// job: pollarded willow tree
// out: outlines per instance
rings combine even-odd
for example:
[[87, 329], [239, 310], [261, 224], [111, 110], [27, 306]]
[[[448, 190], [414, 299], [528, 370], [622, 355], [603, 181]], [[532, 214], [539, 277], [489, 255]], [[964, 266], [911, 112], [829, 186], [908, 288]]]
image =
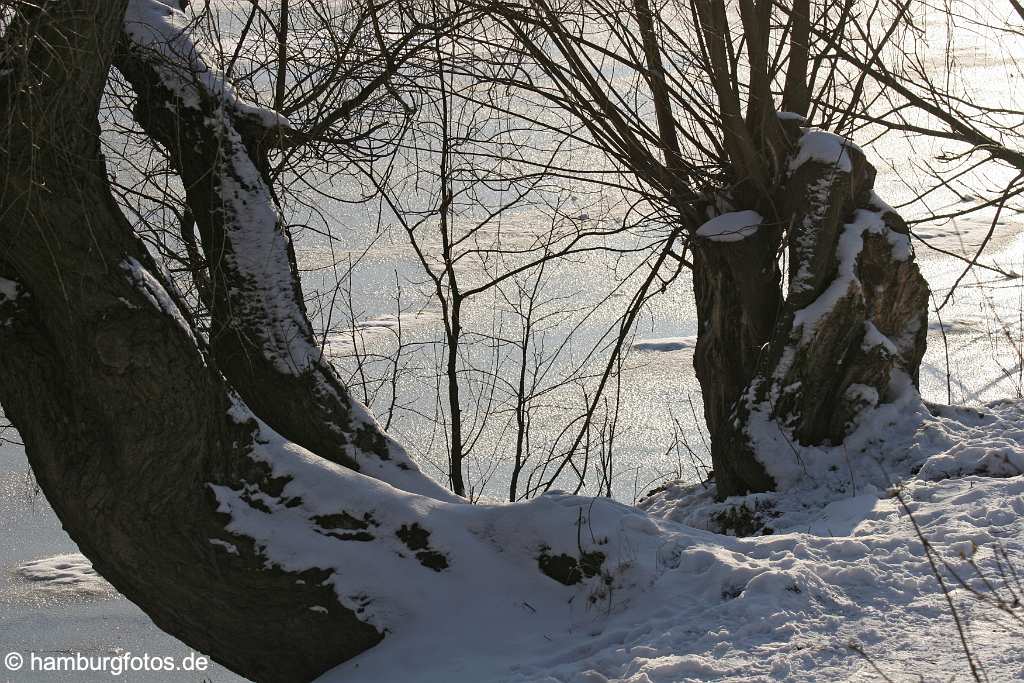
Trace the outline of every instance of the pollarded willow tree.
[[869, 112], [877, 95], [866, 95], [865, 77], [886, 50], [895, 50], [907, 29], [907, 3], [841, 1], [699, 0], [652, 5], [648, 1], [536, 2], [492, 5], [502, 27], [512, 34], [522, 55], [546, 75], [546, 79], [503, 77], [542, 100], [572, 112], [622, 173], [634, 178], [661, 212], [668, 234], [652, 268], [677, 259], [692, 269], [699, 331], [694, 362], [701, 387], [719, 497], [774, 489], [787, 473], [796, 445], [839, 445], [862, 413], [892, 398], [894, 371], [915, 385], [926, 344], [928, 289], [914, 261], [906, 223], [873, 190], [875, 170], [858, 147], [842, 134]]
[[[57, 1], [11, 6], [3, 43], [0, 102], [4, 125], [0, 208], [0, 401], [23, 437], [34, 473], [68, 532], [105, 578], [147, 612], [159, 626], [240, 673], [261, 681], [308, 680], [404, 629], [428, 627], [439, 614], [530, 625], [503, 595], [514, 590], [545, 610], [584, 579], [607, 575], [607, 539], [618, 534], [653, 556], [663, 540], [636, 512], [611, 502], [556, 495], [505, 508], [469, 506], [428, 479], [351, 396], [316, 344], [304, 304], [291, 243], [268, 184], [265, 149], [293, 133], [279, 113], [245, 103], [197, 51], [176, 3], [159, 0]], [[775, 485], [761, 449], [780, 434], [808, 443], [837, 440], [863, 407], [883, 401], [894, 370], [913, 378], [923, 350], [925, 286], [914, 265], [901, 221], [870, 191], [874, 172], [857, 149], [838, 136], [800, 127], [798, 119], [829, 98], [812, 94], [807, 3], [786, 10], [789, 59], [775, 60], [769, 28], [780, 24], [770, 2], [740, 2], [743, 38], [733, 38], [723, 2], [694, 2], [695, 65], [706, 81], [671, 79], [650, 6], [638, 0], [633, 17], [643, 44], [629, 59], [649, 88], [658, 126], [612, 102], [584, 52], [595, 48], [543, 4], [499, 8], [511, 36], [545, 68], [561, 94], [551, 99], [580, 113], [591, 134], [629, 170], [660, 191], [678, 220], [659, 263], [685, 238], [692, 256], [701, 326], [697, 363], [712, 431], [720, 496]], [[136, 120], [166, 151], [183, 181], [208, 269], [209, 342], [196, 332], [175, 292], [114, 201], [100, 153], [97, 111], [111, 64], [127, 78], [137, 93]], [[568, 66], [552, 61], [536, 39], [539, 26]], [[786, 67], [780, 117], [772, 87]], [[711, 151], [717, 173], [691, 149]], [[781, 252], [789, 255], [785, 276], [778, 265]]]
[[[1, 107], [4, 124], [0, 236], [0, 402], [21, 434], [36, 478], [69, 534], [104, 577], [147, 612], [158, 626], [247, 677], [262, 681], [307, 681], [403, 629], [427, 629], [440, 613], [453, 621], [474, 618], [512, 623], [523, 616], [494, 586], [494, 576], [505, 575], [505, 586], [542, 605], [562, 604], [569, 586], [600, 573], [606, 556], [601, 547], [624, 519], [638, 514], [610, 502], [551, 496], [525, 506], [471, 507], [424, 476], [347, 391], [315, 344], [303, 304], [290, 243], [260, 169], [251, 139], [286, 134], [287, 122], [274, 112], [244, 103], [204, 61], [187, 34], [187, 20], [176, 7], [158, 0], [62, 1], [13, 6], [4, 35]], [[113, 200], [101, 153], [97, 112], [112, 63], [138, 88], [137, 119], [168, 151], [185, 183], [210, 269], [210, 343], [197, 334], [170, 284]]]

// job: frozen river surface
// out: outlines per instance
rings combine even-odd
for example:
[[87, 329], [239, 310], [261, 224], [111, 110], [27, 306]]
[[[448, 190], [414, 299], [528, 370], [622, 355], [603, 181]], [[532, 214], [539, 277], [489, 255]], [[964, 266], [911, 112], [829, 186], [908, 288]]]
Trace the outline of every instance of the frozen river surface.
[[[112, 590], [76, 557], [77, 547], [70, 540], [43, 496], [35, 488], [23, 450], [8, 445], [0, 447], [0, 656], [13, 652], [53, 655], [68, 653], [103, 656], [127, 654], [182, 658], [191, 652], [185, 645], [159, 630], [138, 608]], [[1022, 282], [980, 275], [978, 280], [968, 279], [955, 303], [944, 309], [945, 344], [935, 319], [931, 325], [927, 362], [922, 374], [922, 389], [929, 399], [946, 402], [946, 347], [953, 380], [949, 386], [954, 402], [972, 403], [1020, 394], [1021, 308]], [[680, 376], [689, 375], [692, 349], [685, 336], [645, 343], [637, 352], [658, 357], [641, 374], [656, 400], [667, 400]], [[137, 674], [123, 680], [182, 681], [231, 681], [244, 680], [215, 664], [203, 674], [185, 672]], [[958, 262], [925, 259], [924, 266], [938, 298], [960, 272]], [[0, 681], [110, 681], [110, 673], [10, 675], [0, 670]], [[1024, 240], [1008, 240], [990, 258], [1003, 266], [1024, 272]]]
[[[89, 656], [144, 655], [180, 658], [190, 655], [187, 646], [159, 630], [138, 608], [115, 592], [83, 562], [44, 497], [35, 490], [23, 450], [0, 443], [0, 657], [12, 652], [52, 655], [80, 653]], [[928, 352], [922, 372], [922, 392], [929, 401], [969, 404], [1024, 394], [1024, 372], [1022, 368], [1024, 288], [1020, 279], [1006, 279], [987, 271], [977, 270], [962, 282], [953, 301], [931, 320]], [[697, 392], [692, 370], [692, 338], [696, 331], [688, 283], [681, 283], [677, 291], [655, 305], [639, 331], [631, 361], [636, 362], [623, 396], [622, 426], [631, 452], [622, 454], [621, 467], [628, 472], [636, 471], [639, 489], [676, 465], [668, 460], [659, 461], [666, 442], [665, 407], [675, 405], [681, 417], [690, 413], [687, 399]], [[983, 214], [973, 221], [918, 227], [917, 233], [946, 248], [970, 255], [989, 226]], [[1024, 225], [1019, 214], [1009, 214], [986, 258], [1004, 270], [1024, 273], [1024, 245], [1019, 236]], [[369, 319], [388, 315], [377, 288], [390, 285], [396, 255], [394, 246], [384, 245], [366, 255], [373, 271], [361, 311]], [[963, 264], [918, 246], [918, 254], [937, 301], [941, 301], [961, 271]], [[914, 155], [898, 146], [885, 149], [895, 168], [879, 164], [879, 194], [889, 201], [906, 190], [895, 178], [895, 172], [913, 173], [907, 165]], [[234, 682], [242, 679], [215, 664], [203, 673], [132, 673], [121, 680]], [[11, 674], [0, 667], [0, 681], [67, 681], [86, 682], [118, 680], [109, 673]], [[310, 263], [328, 256], [316, 253], [316, 245], [300, 245], [300, 255]], [[627, 502], [636, 493], [630, 476], [616, 493]], [[416, 437], [416, 425], [399, 436]], [[584, 266], [577, 276], [582, 281], [590, 275]]]

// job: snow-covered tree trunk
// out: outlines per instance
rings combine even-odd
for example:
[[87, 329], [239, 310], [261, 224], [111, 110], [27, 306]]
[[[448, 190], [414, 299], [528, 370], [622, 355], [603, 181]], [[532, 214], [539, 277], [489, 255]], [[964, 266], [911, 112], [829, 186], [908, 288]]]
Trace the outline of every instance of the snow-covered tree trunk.
[[247, 418], [216, 370], [209, 365], [142, 246], [112, 200], [98, 144], [97, 108], [126, 3], [65, 0], [44, 4], [41, 12], [25, 18], [32, 27], [22, 46], [9, 46], [1, 112], [10, 132], [0, 153], [4, 170], [0, 225], [0, 269], [6, 294], [0, 301], [0, 401], [21, 433], [38, 481], [70, 535], [108, 581], [145, 609], [159, 626], [259, 680], [305, 680], [378, 641], [382, 634], [338, 602], [323, 570], [288, 571], [269, 566], [257, 545], [226, 531], [227, 515], [215, 497], [213, 486], [244, 490], [254, 504], [280, 494], [287, 480], [251, 456], [261, 439], [257, 422]]
[[[780, 183], [772, 202], [773, 216], [767, 219], [756, 211], [732, 211], [713, 218], [696, 232], [695, 282], [700, 326], [695, 364], [704, 391], [717, 490], [720, 497], [775, 488], [779, 478], [790, 479], [777, 454], [793, 452], [797, 445], [838, 444], [863, 411], [886, 401], [895, 386], [916, 381], [926, 344], [928, 288], [914, 261], [906, 225], [873, 191], [875, 172], [858, 147], [834, 134], [805, 128], [793, 149], [784, 182]], [[788, 289], [783, 302], [781, 280], [776, 273], [779, 228], [785, 228]]]
[[114, 64], [130, 82], [138, 97], [134, 113], [143, 130], [166, 149], [186, 188], [188, 205], [199, 229], [209, 273], [212, 322], [210, 345], [218, 367], [249, 406], [276, 431], [326, 458], [412, 492], [450, 500], [458, 499], [421, 473], [403, 449], [383, 432], [360, 404], [354, 400], [317, 344], [307, 315], [290, 235], [276, 206], [263, 169], [268, 146], [293, 133], [288, 121], [274, 112], [241, 101], [218, 72], [206, 63], [188, 35], [188, 20], [182, 12], [160, 0], [130, 0], [125, 18], [124, 33]]
[[[410, 493], [322, 458], [274, 431], [240, 399], [178, 307], [157, 268], [112, 198], [100, 152], [97, 112], [114, 47], [122, 33], [126, 1], [55, 0], [23, 14], [25, 31], [7, 35], [9, 60], [0, 73], [0, 114], [11, 132], [0, 149], [4, 180], [0, 194], [0, 402], [22, 435], [33, 471], [66, 530], [101, 574], [165, 630], [242, 675], [261, 681], [307, 681], [387, 638], [438, 627], [437, 620], [478, 620], [479, 646], [506, 646], [487, 634], [488, 623], [525, 631], [536, 624], [509, 595], [528, 597], [536, 613], [561, 613], [581, 582], [602, 573], [608, 539], [640, 534], [645, 553], [657, 551], [650, 524], [624, 523], [637, 514], [613, 502], [552, 495], [518, 506], [473, 506]], [[243, 271], [248, 278], [269, 277], [279, 272]]]
[[[711, 435], [713, 451], [738, 399], [757, 370], [765, 344], [771, 336], [782, 303], [781, 276], [776, 256], [781, 238], [779, 230], [771, 230], [760, 225], [760, 213], [748, 211], [726, 214], [725, 220], [707, 224], [693, 241], [694, 287], [699, 331], [694, 358], [695, 373], [701, 385], [706, 425]], [[714, 460], [716, 480], [721, 491], [729, 468], [756, 465], [746, 477], [755, 482], [754, 488], [769, 488], [770, 482], [757, 479], [761, 474], [755, 463], [734, 462], [730, 457]]]

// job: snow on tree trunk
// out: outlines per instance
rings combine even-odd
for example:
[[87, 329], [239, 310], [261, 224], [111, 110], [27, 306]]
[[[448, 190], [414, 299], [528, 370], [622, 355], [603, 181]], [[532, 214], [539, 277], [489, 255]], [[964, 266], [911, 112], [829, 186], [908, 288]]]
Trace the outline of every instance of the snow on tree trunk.
[[[339, 603], [323, 569], [288, 572], [272, 566], [254, 543], [230, 534], [209, 484], [243, 488], [253, 496], [268, 495], [282, 484], [250, 456], [258, 435], [253, 424], [230, 419], [233, 401], [219, 374], [212, 370], [160, 281], [151, 259], [114, 203], [99, 150], [97, 108], [109, 66], [109, 51], [120, 33], [124, 2], [61, 1], [48, 3], [32, 21], [36, 33], [8, 53], [0, 111], [13, 134], [0, 152], [6, 177], [0, 197], [0, 275], [6, 283], [0, 313], [0, 402], [21, 434], [36, 478], [68, 533], [103, 576], [150, 615], [160, 627], [258, 680], [306, 680], [379, 641], [382, 634]], [[326, 613], [309, 611], [326, 604]]]
[[461, 631], [458, 648], [508, 647], [493, 631], [531, 633], [541, 618], [564, 621], [567, 604], [604, 579], [611, 538], [653, 558], [663, 540], [639, 512], [609, 501], [551, 495], [517, 506], [472, 506], [409, 493], [326, 460], [282, 436], [253, 414], [213, 364], [171, 297], [155, 264], [112, 198], [99, 148], [98, 106], [126, 3], [63, 0], [49, 3], [26, 47], [0, 74], [0, 115], [17, 132], [0, 151], [5, 180], [0, 197], [0, 402], [23, 437], [28, 458], [41, 487], [70, 536], [106, 579], [147, 613], [158, 626], [240, 674], [259, 681], [307, 681], [387, 639], [437, 628], [438, 620], [475, 626]]
[[306, 312], [292, 242], [261, 170], [268, 141], [290, 133], [290, 123], [277, 113], [242, 101], [219, 73], [207, 64], [189, 37], [187, 16], [160, 0], [131, 0], [124, 20], [124, 39], [114, 62], [137, 92], [136, 118], [145, 131], [166, 149], [186, 188], [188, 205], [199, 229], [210, 276], [212, 326], [210, 343], [217, 365], [248, 405], [279, 433], [333, 461], [410, 491], [446, 500], [459, 500], [419, 471], [404, 449], [385, 435], [368, 411], [351, 395], [317, 345]]
[[[694, 358], [696, 375], [701, 385], [705, 420], [714, 445], [737, 400], [756, 371], [764, 344], [770, 339], [778, 313], [782, 306], [781, 276], [776, 257], [780, 239], [779, 231], [761, 225], [762, 216], [752, 210], [724, 214], [702, 227], [692, 242], [694, 269], [694, 290], [699, 329]], [[714, 464], [717, 479], [724, 466], [719, 458]], [[755, 469], [749, 476], [755, 477], [760, 473]]]
[[[915, 385], [926, 342], [928, 288], [914, 261], [907, 227], [896, 213], [873, 193], [875, 171], [858, 148], [836, 135], [813, 129], [803, 132], [789, 166], [789, 176], [780, 189], [777, 203], [788, 229], [789, 290], [784, 304], [777, 311], [773, 330], [764, 347], [754, 350], [756, 338], [746, 344], [748, 355], [757, 354], [755, 369], [725, 419], [718, 421], [711, 445], [719, 497], [787, 486], [800, 478], [800, 466], [791, 455], [802, 445], [839, 444], [862, 412], [887, 401], [905, 376]], [[704, 242], [719, 240], [717, 246], [702, 245], [698, 250], [730, 251], [729, 259], [745, 259], [743, 249], [767, 256], [754, 242], [764, 227], [734, 242], [722, 242], [721, 232], [704, 226]], [[767, 313], [754, 302], [767, 298], [754, 287], [752, 293], [737, 292], [744, 306]], [[730, 377], [730, 391], [737, 381]]]

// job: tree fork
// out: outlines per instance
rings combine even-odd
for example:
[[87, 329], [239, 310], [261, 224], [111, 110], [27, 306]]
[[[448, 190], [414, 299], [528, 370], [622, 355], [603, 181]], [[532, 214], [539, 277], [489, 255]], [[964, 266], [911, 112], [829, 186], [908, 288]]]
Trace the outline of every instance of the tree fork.
[[[254, 544], [225, 531], [225, 520], [206, 482], [273, 489], [278, 486], [266, 469], [248, 458], [256, 423], [231, 419], [232, 399], [218, 372], [207, 364], [190, 331], [174, 315], [149, 256], [114, 203], [99, 150], [97, 109], [126, 3], [65, 0], [44, 5], [13, 71], [5, 76], [1, 114], [11, 130], [0, 151], [4, 172], [0, 201], [0, 273], [13, 297], [0, 298], [0, 401], [23, 437], [34, 473], [68, 533], [105, 578], [148, 613], [158, 625], [236, 671], [262, 681], [305, 681], [378, 642], [382, 635], [342, 605], [320, 575], [269, 568]], [[236, 552], [229, 553], [209, 539], [230, 543]], [[83, 45], [95, 51], [94, 58], [82, 59]], [[326, 604], [323, 614], [309, 609]]]
[[[776, 488], [769, 463], [786, 445], [839, 445], [862, 412], [888, 400], [891, 384], [902, 371], [915, 386], [926, 345], [928, 286], [915, 263], [906, 224], [872, 192], [876, 172], [859, 149], [844, 139], [824, 131], [808, 130], [803, 135], [816, 138], [810, 144], [836, 151], [832, 161], [811, 156], [792, 169], [776, 200], [788, 222], [789, 291], [755, 369], [718, 429], [711, 434], [718, 496], [725, 497]], [[702, 386], [715, 381], [705, 370]], [[765, 436], [763, 429], [775, 430], [779, 434]], [[749, 293], [743, 300], [752, 306]]]
[[[184, 32], [187, 23], [181, 13], [159, 4], [163, 16], [130, 12], [114, 63], [136, 91], [135, 117], [147, 134], [163, 146], [185, 185], [189, 208], [199, 230], [211, 281], [211, 347], [218, 366], [249, 406], [277, 432], [334, 462], [383, 480], [399, 488], [445, 500], [459, 500], [420, 472], [413, 461], [350, 396], [347, 388], [316, 343], [308, 318], [290, 234], [274, 202], [265, 170], [267, 148], [273, 138], [287, 133], [287, 123], [268, 110], [260, 111], [237, 100], [227, 83], [210, 83], [210, 70]], [[155, 7], [154, 0], [132, 0], [139, 6]]]

